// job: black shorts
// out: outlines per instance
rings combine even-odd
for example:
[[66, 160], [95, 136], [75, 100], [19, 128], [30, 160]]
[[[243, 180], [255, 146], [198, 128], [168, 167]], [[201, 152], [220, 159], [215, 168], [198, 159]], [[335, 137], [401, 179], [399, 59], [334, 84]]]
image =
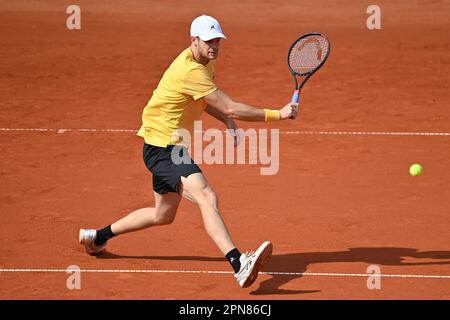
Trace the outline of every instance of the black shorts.
[[[190, 157], [187, 148], [179, 146], [170, 145], [165, 148], [151, 145], [144, 143], [143, 150], [143, 158], [147, 167], [153, 175], [153, 190], [161, 195], [170, 192], [179, 193], [179, 185], [181, 181], [181, 176], [186, 177], [194, 173], [202, 172], [198, 166], [193, 161]], [[185, 159], [178, 164], [176, 163], [181, 161], [172, 161], [172, 152], [177, 153], [177, 159]]]

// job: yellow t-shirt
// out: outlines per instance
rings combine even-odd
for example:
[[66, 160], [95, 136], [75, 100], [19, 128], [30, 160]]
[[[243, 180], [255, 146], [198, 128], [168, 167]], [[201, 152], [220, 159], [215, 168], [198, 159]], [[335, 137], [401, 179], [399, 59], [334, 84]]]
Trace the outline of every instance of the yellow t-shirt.
[[176, 132], [179, 129], [185, 129], [189, 131], [192, 138], [194, 121], [199, 119], [206, 106], [206, 102], [202, 98], [218, 89], [213, 82], [214, 76], [214, 61], [210, 61], [205, 67], [196, 61], [190, 48], [187, 48], [176, 58], [165, 72], [157, 87], [147, 105], [144, 109], [142, 116], [143, 123], [137, 135], [143, 137], [147, 144], [163, 147], [181, 142]]

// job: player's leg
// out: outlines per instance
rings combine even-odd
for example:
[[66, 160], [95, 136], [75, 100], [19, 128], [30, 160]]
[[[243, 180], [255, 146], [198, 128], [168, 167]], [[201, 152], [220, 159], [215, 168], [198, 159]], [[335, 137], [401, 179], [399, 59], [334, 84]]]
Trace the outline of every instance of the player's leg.
[[233, 242], [230, 234], [220, 214], [218, 206], [218, 198], [216, 194], [210, 186], [201, 172], [192, 174], [187, 177], [181, 177], [181, 181], [180, 192], [183, 196], [197, 204], [200, 208], [205, 228], [208, 234], [222, 252], [225, 255], [236, 247]]
[[155, 207], [142, 208], [132, 212], [126, 216], [111, 225], [111, 231], [116, 235], [137, 231], [153, 226], [166, 225], [172, 223], [175, 218], [181, 197], [176, 193], [159, 194], [154, 191], [155, 203]]
[[84, 244], [87, 251], [92, 254], [100, 252], [104, 247], [107, 241], [115, 236], [126, 233], [144, 229], [151, 226], [168, 224], [173, 221], [181, 198], [176, 189], [168, 183], [173, 174], [173, 164], [171, 160], [171, 152], [166, 148], [158, 147], [143, 143], [143, 159], [146, 166], [152, 173], [154, 196], [155, 194], [155, 207], [151, 208], [142, 208], [134, 211], [118, 221], [100, 230], [80, 230], [80, 243]]
[[182, 176], [179, 188], [179, 191], [182, 196], [199, 206], [202, 216], [205, 228], [208, 234], [222, 252], [236, 273], [240, 271], [241, 265], [240, 260], [241, 254], [234, 244], [230, 234], [219, 212], [218, 199], [217, 195], [210, 186], [201, 172], [195, 172], [188, 175]]
[[265, 241], [255, 252], [241, 254], [232, 241], [231, 236], [220, 214], [218, 204], [218, 198], [216, 194], [210, 186], [201, 172], [191, 174], [186, 177], [182, 176], [181, 178], [180, 193], [186, 198], [192, 201], [198, 205], [201, 211], [205, 227], [209, 235], [224, 254], [235, 272], [235, 277], [241, 287], [248, 287], [256, 280], [259, 271], [270, 258], [272, 253], [272, 245], [269, 241]]
[[180, 188], [180, 193], [182, 196], [183, 197], [188, 200], [195, 204], [197, 204], [197, 202], [195, 198], [190, 194], [188, 190], [184, 190], [182, 186]]
[[134, 211], [111, 225], [108, 226], [99, 230], [87, 229], [80, 229], [79, 242], [85, 246], [87, 252], [91, 254], [98, 254], [104, 249], [108, 240], [121, 234], [137, 231], [153, 226], [157, 226], [169, 224], [174, 221], [181, 197], [181, 196], [176, 193], [172, 192], [161, 194], [154, 192], [155, 198], [155, 207], [143, 208]]

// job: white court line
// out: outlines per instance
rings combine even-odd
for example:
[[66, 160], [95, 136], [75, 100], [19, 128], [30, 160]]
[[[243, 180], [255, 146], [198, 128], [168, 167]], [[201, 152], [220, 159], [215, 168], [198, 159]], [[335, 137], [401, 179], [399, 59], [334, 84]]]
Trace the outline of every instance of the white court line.
[[450, 133], [444, 132], [381, 132], [373, 131], [375, 132], [353, 131], [283, 131], [279, 133], [285, 134], [300, 135], [342, 135], [375, 136], [450, 136]]
[[56, 132], [60, 133], [71, 132], [114, 132], [137, 133], [137, 130], [131, 129], [93, 129], [85, 128], [87, 129], [55, 128], [0, 128], [0, 131], [5, 132]]
[[[0, 272], [21, 273], [66, 273], [71, 272], [94, 273], [169, 273], [192, 274], [233, 274], [233, 271], [219, 271], [197, 270], [157, 270], [135, 269], [0, 269]], [[450, 275], [426, 275], [404, 274], [384, 274], [362, 273], [323, 273], [301, 272], [274, 272], [269, 271], [265, 272], [260, 272], [260, 274], [271, 275], [300, 276], [314, 276], [318, 277], [322, 276], [333, 277], [374, 277], [405, 278], [423, 278], [446, 279], [450, 279]]]
[[[338, 135], [367, 136], [450, 136], [450, 132], [405, 132], [371, 131], [280, 131], [281, 134], [294, 135]], [[92, 133], [102, 132], [119, 133], [132, 133], [136, 134], [138, 130], [132, 129], [104, 129], [88, 128], [84, 129], [64, 128], [0, 128], [0, 132], [51, 132], [64, 133], [69, 132]]]

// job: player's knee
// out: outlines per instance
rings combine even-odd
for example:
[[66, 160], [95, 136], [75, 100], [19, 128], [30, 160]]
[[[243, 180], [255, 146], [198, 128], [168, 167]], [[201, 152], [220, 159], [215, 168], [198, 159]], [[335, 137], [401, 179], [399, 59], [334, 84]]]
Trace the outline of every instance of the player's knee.
[[167, 225], [172, 223], [175, 219], [175, 213], [171, 212], [158, 212], [155, 216], [155, 222], [154, 220], [155, 225], [159, 225], [159, 226], [163, 225]]
[[204, 203], [205, 204], [214, 208], [217, 208], [218, 206], [218, 197], [217, 195], [212, 188], [208, 187], [204, 189], [203, 188], [202, 192]]

